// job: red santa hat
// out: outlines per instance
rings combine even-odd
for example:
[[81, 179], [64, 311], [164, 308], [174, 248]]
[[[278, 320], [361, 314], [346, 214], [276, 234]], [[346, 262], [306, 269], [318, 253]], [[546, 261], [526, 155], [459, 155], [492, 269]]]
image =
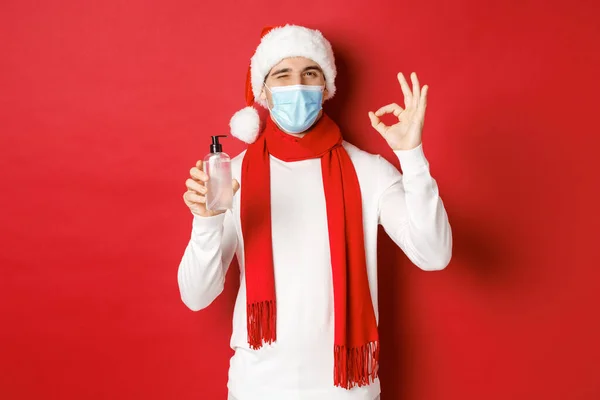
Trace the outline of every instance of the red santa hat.
[[251, 59], [246, 78], [246, 107], [235, 113], [230, 121], [231, 134], [237, 138], [247, 143], [253, 143], [259, 135], [260, 127], [260, 118], [257, 111], [253, 106], [255, 102], [267, 109], [267, 101], [260, 99], [260, 94], [263, 87], [265, 78], [272, 68], [285, 58], [292, 57], [304, 57], [310, 59], [319, 64], [324, 74], [327, 93], [325, 100], [333, 97], [335, 93], [335, 78], [337, 73], [334, 56], [331, 44], [319, 31], [300, 26], [287, 24], [281, 27], [267, 27], [262, 30], [260, 43]]

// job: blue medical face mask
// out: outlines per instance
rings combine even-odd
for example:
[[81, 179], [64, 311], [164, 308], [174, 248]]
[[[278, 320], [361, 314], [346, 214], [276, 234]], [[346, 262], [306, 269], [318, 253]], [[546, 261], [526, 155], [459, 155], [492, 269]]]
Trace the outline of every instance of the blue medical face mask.
[[270, 110], [272, 116], [279, 126], [287, 133], [300, 133], [306, 131], [313, 125], [317, 118], [322, 107], [324, 86], [300, 85], [279, 86], [270, 88], [264, 85], [271, 92], [273, 106]]

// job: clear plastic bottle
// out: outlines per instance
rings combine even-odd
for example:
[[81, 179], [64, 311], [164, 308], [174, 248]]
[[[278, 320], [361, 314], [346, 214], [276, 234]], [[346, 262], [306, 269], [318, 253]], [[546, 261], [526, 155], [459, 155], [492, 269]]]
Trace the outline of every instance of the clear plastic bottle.
[[228, 137], [223, 135], [212, 136], [212, 143], [210, 146], [210, 152], [204, 159], [204, 169], [209, 177], [207, 184], [206, 206], [207, 210], [218, 211], [223, 211], [228, 209], [232, 209], [233, 191], [232, 182], [231, 161], [230, 156], [222, 151], [222, 146], [219, 142], [219, 137]]

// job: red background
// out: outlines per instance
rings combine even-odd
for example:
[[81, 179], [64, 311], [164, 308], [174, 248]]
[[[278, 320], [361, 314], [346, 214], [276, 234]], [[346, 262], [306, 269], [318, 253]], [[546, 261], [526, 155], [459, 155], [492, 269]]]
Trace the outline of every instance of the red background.
[[[192, 313], [180, 302], [175, 273], [190, 233], [191, 217], [181, 198], [189, 168], [208, 151], [209, 135], [228, 133], [228, 118], [243, 105], [245, 72], [263, 25], [297, 23], [321, 29], [337, 51], [340, 93], [325, 108], [340, 124], [350, 142], [399, 164], [381, 137], [370, 127], [367, 112], [391, 102], [403, 102], [395, 73], [416, 71], [430, 90], [423, 144], [448, 211], [454, 233], [454, 258], [446, 270], [429, 274], [418, 269], [382, 234], [380, 249], [380, 283], [383, 399], [423, 400], [486, 399], [600, 399], [600, 348], [597, 186], [598, 154], [591, 137], [598, 135], [599, 11], [593, 1], [551, 1], [285, 2], [180, 1], [38, 2], [13, 0], [0, 5], [0, 179], [1, 184], [0, 391], [1, 399], [225, 399], [233, 302], [238, 283], [236, 266], [231, 268], [224, 293], [205, 311]], [[240, 141], [225, 139], [225, 150], [234, 156], [245, 148]]]

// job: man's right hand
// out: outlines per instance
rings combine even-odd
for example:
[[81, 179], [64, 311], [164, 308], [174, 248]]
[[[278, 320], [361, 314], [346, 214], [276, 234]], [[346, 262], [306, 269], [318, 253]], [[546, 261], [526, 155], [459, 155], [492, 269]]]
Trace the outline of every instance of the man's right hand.
[[[196, 166], [190, 169], [190, 177], [186, 181], [186, 186], [188, 190], [184, 193], [183, 198], [185, 203], [193, 214], [203, 217], [209, 217], [224, 213], [224, 210], [220, 211], [206, 210], [206, 195], [208, 190], [206, 184], [209, 178], [203, 168], [203, 161], [199, 160], [196, 164]], [[239, 190], [240, 186], [239, 182], [235, 178], [232, 181], [233, 195]]]

